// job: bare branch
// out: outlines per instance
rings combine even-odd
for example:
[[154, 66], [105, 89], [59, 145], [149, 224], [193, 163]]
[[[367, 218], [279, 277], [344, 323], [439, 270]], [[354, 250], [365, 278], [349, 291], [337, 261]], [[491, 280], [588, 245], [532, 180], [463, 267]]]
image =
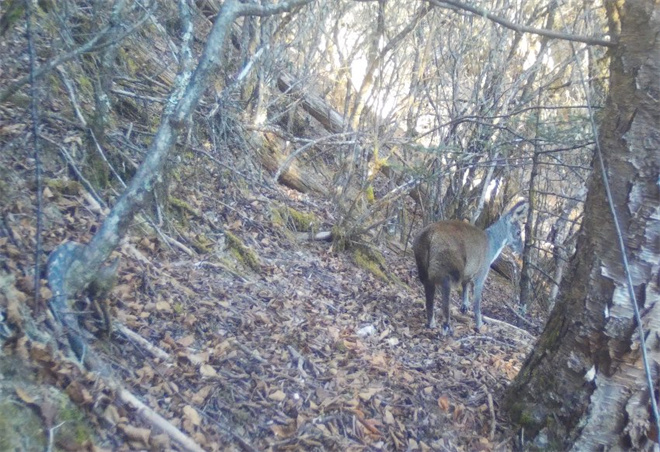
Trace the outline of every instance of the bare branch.
[[292, 0], [288, 2], [284, 2], [273, 5], [241, 4], [237, 11], [238, 16], [250, 15], [261, 16], [268, 16], [290, 11], [295, 8], [314, 2], [316, 0]]
[[610, 41], [586, 36], [574, 35], [559, 32], [520, 25], [490, 13], [484, 9], [453, 0], [429, 0], [434, 6], [443, 7], [450, 6], [470, 12], [476, 15], [482, 16], [505, 27], [520, 33], [530, 33], [551, 38], [583, 43], [591, 45], [598, 45], [608, 47], [614, 47], [618, 43]]
[[[113, 39], [107, 41], [106, 39], [116, 27], [116, 25], [110, 25], [105, 27], [95, 36], [91, 40], [79, 47], [69, 52], [59, 56], [49, 61], [35, 70], [33, 76], [35, 80], [42, 77], [58, 66], [82, 54], [91, 52], [120, 42], [136, 30], [147, 20], [149, 16], [145, 15], [133, 25], [130, 29]], [[24, 85], [29, 82], [31, 75], [26, 75], [12, 84], [0, 93], [0, 103], [4, 102], [15, 93]]]

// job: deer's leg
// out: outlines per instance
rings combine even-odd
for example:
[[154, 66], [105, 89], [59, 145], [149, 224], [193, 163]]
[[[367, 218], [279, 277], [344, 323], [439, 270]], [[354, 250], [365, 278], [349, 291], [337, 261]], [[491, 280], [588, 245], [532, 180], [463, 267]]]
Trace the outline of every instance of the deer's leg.
[[441, 283], [441, 287], [443, 307], [444, 320], [443, 327], [443, 332], [447, 335], [453, 335], [453, 330], [451, 326], [450, 307], [451, 280], [445, 277]]
[[427, 325], [428, 328], [435, 328], [436, 323], [434, 313], [434, 303], [435, 285], [433, 282], [427, 281], [424, 285], [425, 291], [426, 303]]
[[464, 314], [468, 312], [469, 308], [469, 293], [471, 286], [472, 285], [470, 281], [466, 281], [462, 283], [462, 299], [461, 312]]
[[477, 330], [480, 329], [483, 324], [482, 320], [481, 307], [481, 299], [483, 286], [487, 276], [488, 272], [486, 271], [483, 275], [478, 275], [474, 282], [474, 302], [475, 326]]

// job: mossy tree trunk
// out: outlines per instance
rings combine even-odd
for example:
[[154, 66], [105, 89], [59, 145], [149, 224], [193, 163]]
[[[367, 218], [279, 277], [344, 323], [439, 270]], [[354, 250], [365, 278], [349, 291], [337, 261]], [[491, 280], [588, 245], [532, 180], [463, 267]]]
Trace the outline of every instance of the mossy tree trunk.
[[660, 3], [653, 0], [635, 0], [623, 2], [608, 0], [606, 4], [612, 37], [619, 42], [612, 52], [610, 67], [610, 91], [599, 133], [604, 162], [630, 264], [630, 272], [644, 328], [655, 394], [649, 392], [643, 366], [633, 307], [629, 295], [615, 228], [607, 202], [605, 186], [597, 156], [594, 162], [594, 175], [590, 181], [582, 229], [568, 276], [562, 283], [559, 297], [545, 330], [508, 392], [505, 402], [514, 420], [525, 427], [525, 436], [533, 439], [535, 448], [555, 450], [651, 450], [658, 436], [650, 411], [651, 397], [658, 397], [660, 358], [660, 181], [660, 37]]

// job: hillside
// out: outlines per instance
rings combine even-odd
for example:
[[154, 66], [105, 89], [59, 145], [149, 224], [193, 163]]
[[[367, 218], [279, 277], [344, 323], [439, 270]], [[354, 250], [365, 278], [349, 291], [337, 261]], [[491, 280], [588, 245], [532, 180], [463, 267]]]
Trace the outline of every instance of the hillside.
[[[116, 253], [121, 259], [118, 281], [110, 299], [114, 330], [110, 338], [94, 337], [93, 344], [133, 393], [208, 450], [239, 449], [240, 438], [256, 449], [297, 449], [360, 450], [365, 447], [377, 449], [494, 450], [510, 449], [513, 434], [497, 410], [497, 396], [518, 370], [534, 338], [511, 327], [492, 324], [480, 335], [470, 330], [474, 320], [456, 312], [455, 338], [425, 329], [421, 287], [416, 280], [412, 256], [382, 245], [387, 267], [400, 283], [387, 282], [357, 265], [349, 252], [333, 252], [327, 242], [295, 241], [286, 224], [273, 223], [274, 206], [284, 206], [315, 215], [325, 223], [326, 200], [300, 195], [285, 188], [249, 187], [248, 196], [235, 193], [231, 205], [223, 206], [206, 194], [214, 191], [212, 180], [198, 181], [198, 188], [187, 193], [186, 200], [197, 200], [195, 208], [218, 217], [254, 254], [256, 269], [233, 257], [228, 239], [220, 234], [211, 237], [215, 252], [191, 256], [162, 242], [159, 237], [133, 233]], [[76, 367], [56, 356], [29, 363], [36, 383], [70, 391], [76, 386], [87, 395], [79, 403], [95, 433], [93, 443], [108, 450], [154, 447], [155, 432], [119, 403], [93, 375], [80, 374]], [[15, 277], [22, 312], [35, 311], [29, 277], [20, 271], [31, 267], [34, 197], [29, 195], [30, 165], [4, 153], [3, 162], [14, 182], [9, 192], [12, 202], [4, 212], [2, 247], [5, 268]], [[64, 240], [84, 240], [99, 224], [81, 193], [59, 191], [55, 183], [47, 192], [44, 210], [47, 223], [44, 248], [46, 252]], [[484, 314], [497, 318], [511, 318], [501, 300], [511, 303], [511, 286], [493, 273], [484, 293]], [[5, 345], [5, 354], [35, 355], [30, 344]], [[155, 352], [133, 341], [118, 329], [129, 329], [160, 350]], [[83, 317], [90, 332], [100, 329], [90, 312]], [[5, 378], [2, 391], [10, 398], [15, 381]], [[190, 234], [203, 222], [190, 216]], [[130, 432], [143, 428], [141, 436]]]
[[[205, 450], [511, 450], [515, 434], [499, 411], [498, 397], [520, 368], [539, 328], [515, 327], [513, 284], [491, 271], [484, 293], [483, 314], [496, 319], [475, 334], [473, 317], [460, 315], [454, 298], [454, 338], [424, 327], [423, 296], [407, 241], [423, 222], [411, 199], [404, 204], [411, 226], [405, 237], [367, 231], [348, 243], [314, 240], [319, 231], [335, 231], [347, 211], [336, 199], [336, 179], [346, 168], [329, 156], [346, 152], [336, 143], [315, 146], [275, 181], [292, 129], [302, 144], [327, 139], [328, 125], [303, 108], [287, 116], [278, 102], [268, 105], [269, 124], [255, 125], [246, 120], [241, 90], [219, 76], [214, 82], [222, 87], [205, 93], [193, 121], [168, 162], [167, 179], [140, 213], [111, 257], [119, 258], [118, 277], [108, 297], [97, 304], [79, 296], [75, 309], [87, 342], [108, 371], [106, 375], [83, 368], [63, 346], [67, 339], [56, 334], [47, 304], [52, 295], [47, 283], [47, 256], [65, 241], [88, 244], [142, 162], [163, 113], [165, 94], [174, 87], [173, 61], [160, 29], [155, 24], [127, 37], [114, 56], [118, 66], [111, 82], [113, 98], [107, 117], [98, 119], [94, 75], [103, 61], [82, 57], [61, 65], [42, 80], [39, 108], [39, 167], [35, 158], [30, 102], [34, 95], [25, 85], [0, 105], [0, 339], [2, 360], [0, 382], [0, 448], [64, 450], [184, 450], [183, 446], [154, 426], [106, 377], [112, 374], [122, 387]], [[23, 21], [5, 29], [0, 56], [1, 92], [29, 72]], [[42, 11], [36, 20], [40, 63], [56, 56], [49, 44], [56, 18]], [[359, 198], [365, 212], [391, 191], [391, 179], [381, 171], [371, 181], [371, 197]], [[196, 18], [194, 49], [200, 50], [212, 13]], [[175, 41], [174, 11], [165, 10], [163, 22]], [[239, 51], [229, 51], [227, 74], [238, 67]], [[85, 7], [79, 5], [80, 28], [91, 31]], [[41, 280], [39, 298], [34, 291], [35, 260]], [[272, 90], [279, 102], [292, 95]], [[345, 184], [354, 193], [362, 189], [353, 182]], [[36, 195], [41, 185], [42, 206]]]

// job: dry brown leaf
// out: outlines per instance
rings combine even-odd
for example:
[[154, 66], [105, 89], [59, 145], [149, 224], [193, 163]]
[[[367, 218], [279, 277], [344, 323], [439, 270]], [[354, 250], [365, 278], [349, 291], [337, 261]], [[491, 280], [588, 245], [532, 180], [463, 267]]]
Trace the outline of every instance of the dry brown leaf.
[[141, 428], [135, 427], [128, 425], [119, 425], [119, 427], [130, 441], [137, 442], [141, 444], [145, 447], [149, 445], [149, 438], [152, 430]]
[[66, 388], [66, 392], [74, 403], [79, 404], [90, 404], [93, 402], [93, 398], [89, 391], [85, 388], [77, 381], [72, 381]]
[[112, 425], [115, 425], [119, 423], [121, 419], [121, 417], [117, 409], [114, 405], [110, 404], [105, 409], [102, 417]]
[[166, 301], [162, 300], [157, 302], [156, 302], [155, 306], [158, 311], [165, 312], [169, 313], [172, 312], [172, 307], [170, 303]]
[[374, 366], [380, 366], [385, 367], [387, 364], [387, 358], [385, 352], [380, 352], [370, 357], [369, 359]]
[[464, 413], [465, 409], [464, 405], [463, 405], [459, 403], [455, 406], [453, 416], [454, 423], [460, 421]]
[[449, 398], [445, 395], [438, 397], [438, 404], [441, 409], [445, 412], [449, 412], [450, 403]]
[[286, 397], [286, 395], [283, 391], [279, 390], [276, 391], [268, 396], [271, 400], [274, 400], [279, 402], [283, 401]]
[[168, 435], [164, 433], [156, 435], [151, 438], [151, 442], [152, 450], [169, 450], [171, 447], [170, 443], [170, 439]]
[[200, 416], [198, 411], [193, 407], [189, 405], [185, 405], [183, 409], [185, 419], [187, 420], [195, 426], [199, 426], [201, 423], [201, 416]]
[[296, 432], [296, 428], [295, 423], [290, 423], [286, 425], [275, 425], [271, 426], [271, 431], [277, 436], [281, 438], [288, 438], [293, 436]]
[[382, 388], [370, 388], [365, 391], [359, 393], [358, 396], [364, 401], [369, 401], [373, 396], [374, 395], [382, 390]]
[[52, 296], [52, 292], [49, 288], [45, 286], [41, 286], [39, 291], [42, 300], [49, 300]]
[[385, 424], [391, 425], [395, 425], [395, 420], [393, 415], [389, 409], [386, 409], [385, 412], [383, 420]]
[[200, 366], [200, 374], [204, 377], [210, 378], [211, 377], [216, 377], [217, 375], [217, 371], [211, 366], [207, 364], [203, 364], [205, 365]]
[[415, 381], [415, 377], [409, 373], [404, 371], [401, 375], [402, 375], [402, 377], [406, 382], [411, 383]]
[[208, 353], [204, 352], [203, 353], [195, 354], [191, 354], [189, 355], [185, 353], [182, 353], [182, 356], [188, 358], [190, 362], [194, 365], [200, 365], [209, 361], [209, 357]]
[[199, 405], [203, 404], [206, 399], [214, 388], [210, 385], [207, 385], [202, 388], [198, 391], [192, 396], [191, 400], [194, 404]]
[[194, 335], [190, 334], [178, 340], [179, 344], [184, 347], [188, 347], [194, 343], [195, 339]]

